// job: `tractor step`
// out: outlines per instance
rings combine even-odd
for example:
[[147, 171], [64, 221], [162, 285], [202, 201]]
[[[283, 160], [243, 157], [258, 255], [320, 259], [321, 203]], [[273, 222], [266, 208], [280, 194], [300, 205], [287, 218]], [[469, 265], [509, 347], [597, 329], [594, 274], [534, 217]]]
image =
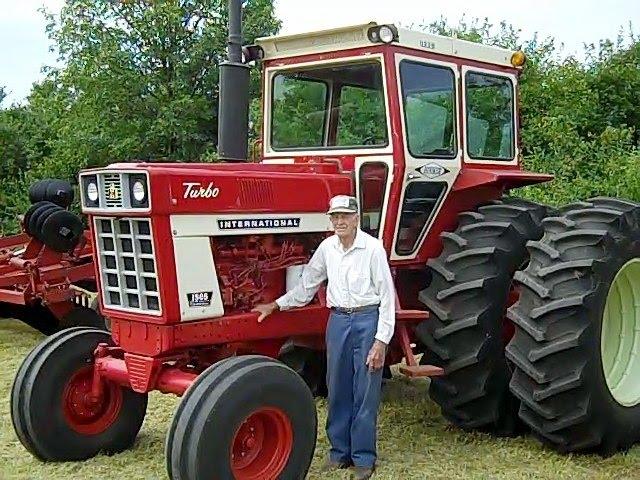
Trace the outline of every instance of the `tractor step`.
[[429, 312], [420, 310], [412, 310], [396, 309], [396, 320], [414, 320], [419, 321], [426, 320], [429, 316]]
[[425, 377], [429, 377], [440, 376], [444, 375], [444, 369], [433, 365], [403, 365], [399, 367], [399, 372], [408, 377], [414, 378]]

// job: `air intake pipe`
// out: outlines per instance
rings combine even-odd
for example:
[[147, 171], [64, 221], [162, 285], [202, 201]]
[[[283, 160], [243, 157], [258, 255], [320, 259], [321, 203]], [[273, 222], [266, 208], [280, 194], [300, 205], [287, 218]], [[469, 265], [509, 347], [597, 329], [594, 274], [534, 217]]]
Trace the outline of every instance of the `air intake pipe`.
[[248, 150], [249, 81], [250, 77], [249, 67], [242, 62], [242, 0], [229, 0], [228, 5], [229, 13], [228, 30], [228, 60], [219, 65], [219, 103], [218, 126], [218, 155], [220, 159], [227, 161], [242, 162], [247, 160]]

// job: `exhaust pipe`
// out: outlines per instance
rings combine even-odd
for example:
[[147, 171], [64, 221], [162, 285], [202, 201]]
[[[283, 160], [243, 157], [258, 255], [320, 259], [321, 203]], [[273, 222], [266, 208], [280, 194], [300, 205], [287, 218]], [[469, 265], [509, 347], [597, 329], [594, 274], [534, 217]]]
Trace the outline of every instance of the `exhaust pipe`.
[[242, 0], [228, 0], [229, 14], [228, 31], [228, 60], [219, 65], [219, 101], [218, 124], [218, 154], [219, 158], [227, 161], [242, 162], [246, 161], [248, 156], [248, 125], [249, 103], [249, 82], [250, 76], [249, 67], [242, 62]]

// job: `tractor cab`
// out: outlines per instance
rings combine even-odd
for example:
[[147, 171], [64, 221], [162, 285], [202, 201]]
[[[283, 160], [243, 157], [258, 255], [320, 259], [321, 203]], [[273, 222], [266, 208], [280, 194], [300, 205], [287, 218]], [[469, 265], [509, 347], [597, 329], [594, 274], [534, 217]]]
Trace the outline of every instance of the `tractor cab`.
[[284, 163], [332, 162], [351, 173], [356, 194], [362, 206], [361, 226], [367, 232], [383, 240], [391, 259], [403, 263], [423, 262], [439, 248], [437, 242], [430, 242], [426, 236], [433, 224], [438, 233], [448, 221], [437, 222], [438, 212], [446, 202], [455, 199], [458, 208], [469, 208], [477, 199], [450, 193], [471, 185], [486, 184], [489, 196], [498, 197], [505, 188], [544, 180], [540, 175], [523, 175], [519, 170], [517, 91], [518, 76], [525, 60], [523, 53], [430, 34], [372, 23], [327, 31], [258, 39], [257, 45], [245, 50], [248, 58], [260, 58], [263, 63], [263, 117], [261, 145], [262, 164]]

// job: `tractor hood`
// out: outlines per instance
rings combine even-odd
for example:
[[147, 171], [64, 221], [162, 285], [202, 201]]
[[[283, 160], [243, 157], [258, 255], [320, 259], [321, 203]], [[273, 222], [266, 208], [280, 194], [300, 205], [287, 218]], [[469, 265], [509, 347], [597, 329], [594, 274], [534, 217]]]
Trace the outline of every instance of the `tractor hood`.
[[[82, 189], [83, 211], [87, 213], [121, 212], [160, 215], [211, 213], [321, 212], [326, 211], [329, 200], [334, 194], [353, 194], [354, 189], [351, 172], [342, 172], [337, 164], [331, 163], [264, 164], [250, 163], [187, 164], [183, 163], [144, 163], [134, 164], [112, 164], [108, 168], [83, 171], [80, 176]], [[141, 189], [146, 189], [149, 201], [136, 206], [135, 196], [142, 198]], [[88, 197], [88, 190], [98, 189], [97, 202], [91, 202]], [[96, 198], [96, 194], [92, 192], [92, 198]]]

